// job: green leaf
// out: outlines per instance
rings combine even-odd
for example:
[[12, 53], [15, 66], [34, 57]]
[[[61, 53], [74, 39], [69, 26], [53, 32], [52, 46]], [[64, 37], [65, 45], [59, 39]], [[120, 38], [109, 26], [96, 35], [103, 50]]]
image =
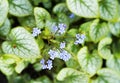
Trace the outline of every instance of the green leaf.
[[24, 63], [26, 62], [22, 61], [19, 61], [16, 65], [15, 70], [17, 73], [21, 73], [23, 69], [28, 65]]
[[108, 67], [120, 73], [120, 57], [113, 56], [111, 57], [107, 60], [107, 67]]
[[8, 65], [13, 64], [20, 61], [20, 58], [14, 55], [10, 54], [6, 54], [2, 55], [2, 61], [6, 64], [10, 64]]
[[120, 37], [120, 22], [115, 22], [117, 23], [109, 23], [109, 27], [112, 34], [118, 37]]
[[83, 23], [80, 27], [79, 30], [81, 33], [85, 33], [86, 36], [85, 41], [91, 41], [91, 39], [89, 35], [90, 25], [93, 23], [91, 22], [87, 22]]
[[[65, 81], [65, 82], [62, 83], [88, 83], [89, 82], [89, 79], [88, 76], [85, 74], [76, 70], [71, 68], [65, 68], [63, 69], [58, 73], [57, 78], [58, 80], [60, 80], [60, 81]], [[65, 80], [66, 80], [66, 81]]]
[[46, 76], [43, 76], [39, 78], [34, 81], [37, 81], [32, 83], [51, 83], [50, 79]]
[[2, 59], [0, 59], [0, 71], [3, 73], [8, 76], [13, 74], [14, 70], [14, 69], [13, 65], [8, 64], [4, 63]]
[[99, 19], [95, 19], [97, 20], [94, 20], [90, 27], [89, 33], [90, 37], [91, 38], [93, 42], [97, 43], [99, 41], [103, 38], [107, 36], [109, 32], [109, 29], [107, 24], [105, 23], [98, 23], [99, 21]]
[[89, 75], [90, 73], [90, 76], [96, 75], [94, 74], [96, 73], [98, 69], [100, 69], [102, 65], [102, 61], [101, 57], [99, 57], [98, 53], [95, 51], [94, 50], [92, 54], [87, 53], [89, 52], [88, 51], [87, 47], [82, 47], [84, 48], [81, 48], [77, 55], [78, 61], [80, 65], [83, 70], [84, 71], [88, 73]]
[[110, 21], [116, 21], [118, 17], [117, 18], [118, 10], [118, 4], [117, 0], [101, 0], [99, 6], [100, 4], [100, 17], [105, 20]]
[[98, 0], [67, 0], [67, 5], [71, 12], [72, 12], [79, 16], [90, 18], [94, 18], [99, 17], [99, 13], [98, 4]]
[[6, 0], [0, 0], [0, 26], [3, 24], [7, 17], [8, 11], [8, 7], [9, 9], [8, 5], [8, 1]]
[[112, 47], [112, 51], [114, 56], [120, 57], [120, 38], [119, 40], [115, 40], [115, 42], [113, 42]]
[[6, 21], [2, 24], [4, 25], [0, 26], [0, 35], [3, 36], [7, 36], [10, 30], [11, 25], [9, 20], [7, 18]]
[[33, 10], [32, 6], [28, 0], [9, 0], [9, 13], [15, 16], [20, 17], [27, 16], [31, 14], [32, 14], [32, 10]]
[[33, 28], [37, 26], [36, 25], [34, 16], [26, 16], [28, 17], [24, 17], [18, 18], [18, 20], [22, 26], [27, 27]]
[[109, 69], [105, 68], [103, 69], [102, 69], [97, 72], [98, 76], [97, 79], [92, 83], [120, 83], [120, 75], [119, 75], [115, 72]]
[[53, 12], [56, 14], [63, 13], [65, 13], [69, 11], [66, 4], [64, 3], [60, 3], [58, 4], [53, 8]]
[[76, 69], [77, 68], [79, 67], [79, 64], [77, 60], [76, 59], [72, 57], [72, 59], [71, 57], [68, 61], [64, 62], [66, 63], [67, 67]]
[[7, 41], [3, 42], [2, 46], [3, 52], [9, 54], [13, 54], [22, 58], [35, 58], [40, 55], [40, 51], [37, 44], [31, 34], [22, 27], [18, 27], [13, 29], [12, 28], [11, 32], [7, 37]]
[[100, 56], [104, 59], [108, 59], [109, 58], [112, 56], [110, 48], [111, 47], [107, 45], [110, 45], [112, 43], [112, 39], [110, 38], [106, 38], [102, 39], [99, 43], [98, 48], [98, 52]]
[[36, 26], [39, 28], [44, 28], [47, 20], [50, 20], [51, 18], [50, 14], [47, 12], [48, 11], [43, 8], [39, 7], [35, 7], [34, 10], [34, 14], [36, 22]]

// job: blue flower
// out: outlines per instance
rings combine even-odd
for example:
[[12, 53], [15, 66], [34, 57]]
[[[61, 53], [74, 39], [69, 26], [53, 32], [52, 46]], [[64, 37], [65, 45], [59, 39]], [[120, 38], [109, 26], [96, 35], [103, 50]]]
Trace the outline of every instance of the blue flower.
[[42, 69], [47, 69], [47, 65], [45, 64], [45, 60], [43, 58], [40, 62], [42, 65]]
[[69, 16], [69, 18], [74, 18], [75, 16], [72, 12]]
[[45, 60], [43, 58], [40, 62], [42, 65], [42, 69], [47, 69], [51, 70], [53, 66], [52, 65], [52, 60], [48, 60], [45, 64]]
[[53, 31], [52, 32], [60, 35], [66, 32], [65, 31], [65, 30], [67, 26], [65, 26], [67, 25], [63, 23], [59, 23], [57, 27], [57, 25], [54, 25], [52, 29]]
[[58, 54], [58, 52], [50, 49], [48, 53], [49, 54], [51, 59], [54, 60], [54, 59]]
[[62, 49], [65, 48], [65, 44], [67, 44], [65, 42], [61, 42], [60, 45], [61, 50]]
[[41, 30], [38, 28], [33, 28], [33, 31], [32, 36], [35, 37], [41, 33]]
[[79, 35], [81, 34], [76, 34], [76, 41], [73, 43], [76, 45], [84, 43], [85, 38], [86, 38], [84, 34]]
[[52, 65], [52, 60], [48, 60], [47, 63], [47, 69], [51, 70], [53, 66]]
[[61, 50], [60, 55], [60, 59], [65, 60], [63, 61], [67, 61], [71, 58], [71, 54], [69, 53], [65, 50]]
[[54, 26], [53, 29], [53, 30], [55, 34], [58, 30], [58, 26]]
[[65, 24], [61, 23], [58, 25], [59, 30], [58, 31], [59, 34], [61, 34], [65, 33], [65, 30], [67, 26]]

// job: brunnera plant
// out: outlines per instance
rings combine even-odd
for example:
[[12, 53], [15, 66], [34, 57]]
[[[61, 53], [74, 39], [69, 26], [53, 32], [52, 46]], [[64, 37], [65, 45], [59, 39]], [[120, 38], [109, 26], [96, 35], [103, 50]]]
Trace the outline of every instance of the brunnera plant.
[[112, 82], [119, 83], [120, 81], [120, 8], [119, 10], [120, 4], [120, 0], [0, 0], [0, 71], [7, 77], [8, 83], [102, 83], [114, 83]]

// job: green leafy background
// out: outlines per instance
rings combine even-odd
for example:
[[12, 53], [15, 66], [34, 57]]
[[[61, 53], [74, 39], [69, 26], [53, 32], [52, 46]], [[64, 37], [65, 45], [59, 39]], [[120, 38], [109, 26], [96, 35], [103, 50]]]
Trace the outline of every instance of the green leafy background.
[[[3, 83], [120, 83], [120, 0], [0, 0], [0, 75], [3, 75], [4, 75], [4, 79], [0, 76], [0, 80], [6, 79], [7, 82], [1, 81]], [[56, 49], [59, 48], [59, 43], [66, 40], [66, 50], [72, 55], [70, 59], [65, 62], [57, 58], [53, 61], [53, 68], [50, 70], [42, 70], [42, 66], [40, 63], [41, 58], [48, 58], [49, 57], [47, 53], [50, 48]], [[62, 23], [66, 24], [65, 34], [61, 35], [55, 34], [56, 33], [53, 29], [53, 26], [60, 24], [58, 23]], [[86, 38], [84, 43], [79, 45], [74, 44], [75, 39], [75, 35], [79, 33], [80, 34], [85, 34]], [[36, 37], [32, 37], [32, 30], [36, 27], [40, 29], [43, 32]], [[71, 14], [74, 14], [74, 16], [70, 17]]]

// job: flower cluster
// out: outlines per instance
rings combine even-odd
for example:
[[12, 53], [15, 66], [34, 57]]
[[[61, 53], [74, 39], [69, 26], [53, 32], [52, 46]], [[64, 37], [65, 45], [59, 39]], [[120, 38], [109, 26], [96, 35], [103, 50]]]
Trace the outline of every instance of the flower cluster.
[[85, 39], [85, 35], [83, 34], [79, 35], [81, 34], [76, 34], [76, 41], [74, 43], [75, 45], [82, 44], [83, 43]]
[[56, 58], [58, 54], [58, 52], [50, 49], [48, 53], [50, 55], [50, 59], [54, 60], [55, 56]]
[[38, 28], [33, 28], [33, 31], [32, 36], [35, 37], [41, 33], [41, 30]]
[[55, 32], [56, 33], [60, 34], [60, 35], [64, 33], [65, 33], [66, 25], [66, 24], [61, 23], [59, 24], [57, 25], [59, 26], [54, 26], [53, 29]]
[[69, 53], [65, 50], [61, 50], [60, 55], [60, 59], [65, 60], [63, 61], [67, 61], [71, 58], [71, 54]]
[[51, 70], [53, 66], [52, 65], [52, 60], [47, 60], [46, 63], [44, 59], [43, 58], [40, 62], [42, 65], [42, 69], [47, 69]]
[[[46, 61], [46, 64], [45, 64], [45, 60], [43, 59], [40, 62], [42, 64], [42, 69], [49, 69], [50, 70], [53, 66], [52, 66], [52, 60], [54, 60], [56, 57], [59, 57], [61, 59], [65, 61], [68, 61], [71, 58], [71, 54], [66, 51], [66, 50], [64, 50], [65, 46], [66, 43], [65, 42], [62, 42], [60, 43], [60, 51], [59, 52], [51, 49], [49, 51], [48, 53], [50, 57], [50, 59]], [[51, 60], [50, 60], [51, 59]]]
[[67, 61], [71, 58], [71, 54], [69, 53], [65, 50], [62, 48], [65, 48], [65, 44], [67, 44], [65, 42], [61, 42], [60, 45], [60, 52], [59, 56], [60, 54], [60, 59], [65, 60], [63, 61]]

